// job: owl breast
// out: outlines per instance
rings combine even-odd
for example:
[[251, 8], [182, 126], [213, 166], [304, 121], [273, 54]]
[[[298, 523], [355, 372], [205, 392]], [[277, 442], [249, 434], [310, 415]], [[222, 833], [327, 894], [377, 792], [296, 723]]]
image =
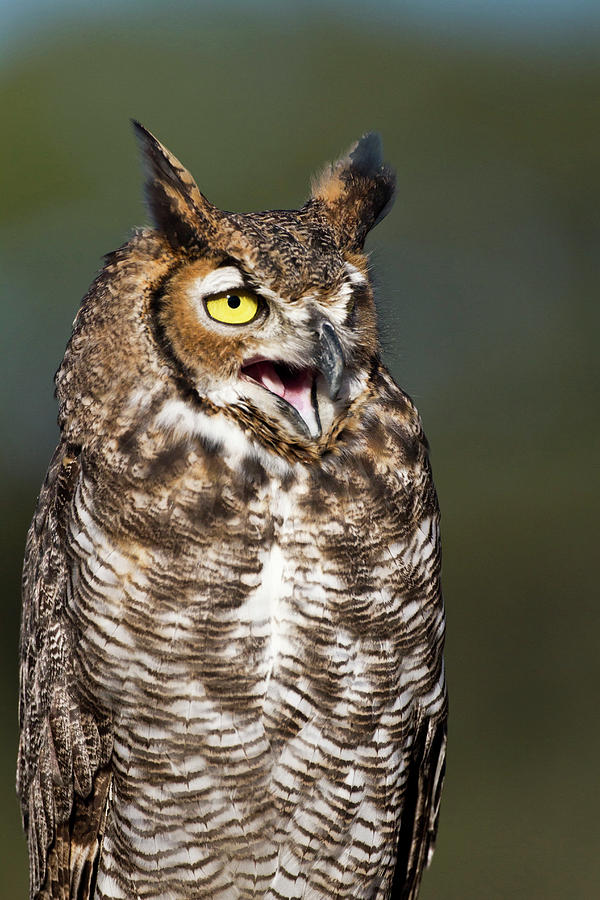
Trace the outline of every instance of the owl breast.
[[[71, 541], [74, 577], [68, 612], [78, 633], [77, 658], [89, 703], [101, 704], [112, 717], [114, 732], [114, 778], [98, 881], [99, 897], [158, 896], [265, 897], [332, 896], [375, 896], [390, 881], [412, 710], [411, 681], [433, 679], [428, 669], [416, 673], [423, 632], [403, 612], [401, 544], [380, 528], [369, 537], [376, 508], [364, 472], [345, 470], [332, 482], [301, 466], [281, 476], [268, 472], [250, 456], [229, 461], [183, 448], [169, 453], [170, 476], [161, 465], [140, 463], [131, 477], [129, 509], [121, 509], [122, 475], [113, 480], [94, 465], [85, 466], [75, 496]], [[131, 884], [115, 880], [115, 872], [130, 873]], [[365, 893], [357, 893], [357, 872]]]

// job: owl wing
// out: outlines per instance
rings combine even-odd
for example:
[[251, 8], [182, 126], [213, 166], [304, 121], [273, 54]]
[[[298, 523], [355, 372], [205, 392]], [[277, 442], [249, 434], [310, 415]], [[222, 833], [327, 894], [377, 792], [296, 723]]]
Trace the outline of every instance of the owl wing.
[[20, 658], [20, 737], [17, 774], [17, 785], [30, 854], [30, 898], [90, 898], [92, 894], [110, 782], [108, 765], [111, 749], [110, 725], [80, 703], [77, 692], [77, 679], [73, 667], [73, 641], [65, 611], [69, 574], [66, 536], [72, 509], [71, 501], [80, 472], [79, 452], [60, 444], [52, 459], [27, 538], [22, 587], [23, 603]]
[[447, 733], [445, 720], [429, 720], [423, 722], [417, 732], [413, 747], [413, 757], [406, 789], [398, 846], [396, 867], [391, 897], [395, 900], [416, 900], [423, 871], [429, 863], [433, 854], [438, 819], [445, 766], [446, 740]]
[[[395, 900], [416, 900], [423, 872], [432, 858], [436, 836], [444, 775], [447, 737], [447, 702], [442, 660], [444, 625], [443, 605], [439, 575], [440, 550], [437, 501], [428, 462], [425, 458], [419, 481], [421, 490], [415, 505], [419, 511], [418, 518], [427, 513], [435, 519], [435, 527], [428, 528], [426, 539], [422, 529], [416, 528], [418, 551], [413, 555], [414, 576], [413, 588], [421, 596], [423, 607], [430, 611], [430, 617], [423, 616], [423, 625], [427, 621], [428, 638], [423, 663], [430, 671], [430, 679], [425, 689], [435, 701], [430, 709], [421, 697], [416, 698], [415, 717], [416, 721], [405, 790], [397, 852], [397, 860], [391, 897]], [[427, 444], [422, 437], [424, 451]], [[414, 540], [411, 549], [416, 549]]]
[[[411, 605], [416, 604], [415, 626], [419, 635], [420, 668], [424, 673], [423, 680], [416, 683], [413, 710], [415, 724], [403, 801], [395, 871], [391, 897], [395, 900], [416, 900], [423, 872], [433, 855], [444, 775], [447, 737], [447, 699], [443, 665], [444, 613], [440, 576], [441, 556], [438, 503], [429, 460], [429, 447], [414, 403], [393, 381], [388, 372], [382, 370], [382, 378], [385, 418], [392, 441], [387, 460], [390, 476], [388, 496], [398, 498], [397, 502], [407, 511], [408, 518], [402, 566], [403, 576], [408, 585]], [[403, 472], [404, 476], [398, 480], [396, 473]]]

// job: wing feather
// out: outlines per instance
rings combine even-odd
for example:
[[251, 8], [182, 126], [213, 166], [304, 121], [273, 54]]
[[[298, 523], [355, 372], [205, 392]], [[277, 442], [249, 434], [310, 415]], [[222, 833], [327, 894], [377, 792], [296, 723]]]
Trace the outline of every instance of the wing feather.
[[74, 488], [80, 471], [78, 451], [60, 444], [53, 457], [40, 496], [27, 541], [22, 583], [23, 605], [21, 637], [20, 706], [20, 739], [17, 773], [17, 790], [20, 797], [30, 856], [30, 898], [90, 898], [91, 872], [99, 851], [109, 785], [108, 762], [111, 750], [110, 725], [84, 706], [78, 696], [76, 674], [73, 670], [72, 639], [65, 610], [69, 573], [65, 536]]
[[438, 823], [441, 794], [444, 778], [447, 735], [447, 697], [443, 666], [444, 614], [441, 584], [441, 553], [439, 527], [439, 509], [429, 461], [428, 446], [416, 408], [410, 398], [396, 386], [385, 369], [382, 374], [389, 431], [394, 437], [390, 468], [392, 472], [411, 472], [407, 494], [410, 525], [403, 565], [403, 575], [412, 587], [410, 600], [417, 603], [420, 612], [419, 627], [424, 632], [421, 641], [421, 663], [427, 674], [420, 685], [415, 685], [413, 738], [409, 753], [408, 776], [405, 784], [393, 884], [390, 896], [395, 900], [416, 900], [423, 872], [432, 859]]
[[437, 829], [445, 766], [446, 743], [447, 735], [445, 721], [428, 719], [420, 726], [413, 747], [413, 757], [407, 785], [398, 845], [396, 868], [391, 896], [395, 900], [416, 900], [423, 871], [432, 859]]

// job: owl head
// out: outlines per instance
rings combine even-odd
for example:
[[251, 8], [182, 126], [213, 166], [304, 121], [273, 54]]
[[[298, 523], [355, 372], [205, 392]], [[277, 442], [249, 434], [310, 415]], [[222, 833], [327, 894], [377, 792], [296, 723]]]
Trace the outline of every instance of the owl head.
[[112, 256], [82, 304], [57, 382], [63, 427], [77, 430], [77, 420], [101, 416], [100, 403], [110, 396], [113, 408], [112, 425], [130, 420], [132, 403], [145, 410], [167, 390], [184, 401], [238, 420], [242, 427], [270, 445], [318, 450], [364, 388], [378, 355], [375, 307], [363, 247], [367, 233], [390, 209], [395, 183], [394, 173], [382, 162], [380, 140], [371, 132], [358, 141], [345, 157], [328, 167], [313, 184], [311, 196], [301, 209], [239, 214], [218, 209], [201, 193], [191, 175], [157, 139], [138, 123], [134, 123], [146, 173], [145, 193], [154, 228], [140, 233]]

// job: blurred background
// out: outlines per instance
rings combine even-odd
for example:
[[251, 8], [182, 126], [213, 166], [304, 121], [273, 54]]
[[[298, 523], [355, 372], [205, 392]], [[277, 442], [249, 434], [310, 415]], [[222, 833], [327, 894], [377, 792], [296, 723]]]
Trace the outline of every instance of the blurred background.
[[53, 381], [80, 300], [103, 257], [145, 221], [138, 162], [128, 117], [140, 118], [192, 170], [205, 194], [221, 207], [239, 210], [299, 206], [307, 196], [309, 176], [368, 129], [381, 131], [387, 158], [398, 168], [396, 208], [369, 238], [381, 314], [384, 355], [397, 380], [417, 401], [428, 433], [443, 516], [445, 590], [448, 616], [447, 665], [451, 696], [450, 749], [436, 858], [423, 883], [422, 900], [592, 898], [600, 895], [598, 675], [600, 608], [594, 561], [598, 552], [599, 416], [600, 5], [592, 0], [359, 2], [113, 2], [0, 0], [0, 48], [0, 358], [3, 629], [0, 634], [0, 761], [1, 897], [25, 897], [27, 864], [14, 788], [20, 571], [25, 534], [57, 434]]

